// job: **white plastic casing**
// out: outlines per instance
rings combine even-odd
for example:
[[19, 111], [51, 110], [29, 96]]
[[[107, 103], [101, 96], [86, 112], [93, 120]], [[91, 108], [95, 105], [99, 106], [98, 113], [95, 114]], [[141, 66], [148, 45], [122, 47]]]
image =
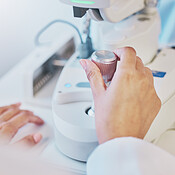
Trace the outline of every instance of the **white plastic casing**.
[[157, 52], [158, 46], [158, 39], [160, 32], [161, 28], [160, 21], [160, 17], [158, 13], [154, 13], [153, 15], [143, 14], [137, 14], [130, 17], [116, 24], [108, 23], [103, 23], [99, 26], [100, 34], [100, 45], [98, 46], [100, 49], [104, 49], [113, 51], [117, 48], [129, 46], [134, 47], [137, 52], [137, 55], [143, 59], [144, 65], [148, 63], [153, 59]]
[[145, 7], [144, 0], [112, 0], [112, 2], [109, 8], [105, 8], [99, 9], [102, 17], [105, 21], [113, 22], [114, 23], [118, 22], [135, 13], [141, 10]]
[[38, 47], [26, 58], [25, 59], [27, 60], [25, 65], [23, 65], [25, 71], [22, 73], [24, 74], [23, 79], [23, 97], [25, 101], [30, 103], [39, 105], [44, 106], [51, 107], [51, 102], [50, 91], [54, 88], [55, 84], [54, 82], [49, 85], [47, 85], [47, 91], [48, 92], [44, 91], [39, 95], [38, 93], [38, 96], [34, 96], [34, 91], [33, 87], [34, 79], [34, 72], [40, 68], [48, 59], [56, 53], [58, 52], [58, 50], [62, 48], [73, 36], [72, 32], [71, 34], [67, 34], [62, 37], [59, 38], [59, 42], [57, 41], [49, 45], [45, 45], [40, 47]]
[[[53, 116], [55, 128], [55, 139], [57, 147], [67, 156], [80, 161], [87, 161], [88, 157], [98, 144], [98, 140], [96, 135], [95, 122], [95, 118], [91, 117], [86, 114], [86, 110], [90, 108], [92, 104], [92, 100], [93, 100], [91, 91], [90, 86], [87, 79], [84, 71], [81, 67], [79, 62], [76, 58], [75, 54], [69, 61], [66, 65], [61, 74], [56, 87], [53, 98], [52, 104]], [[77, 84], [79, 83], [84, 83], [88, 85], [88, 87], [78, 87]]]
[[[154, 61], [150, 64], [148, 66], [151, 70], [156, 71], [164, 72], [167, 74], [162, 78], [158, 77], [154, 77], [154, 83], [157, 94], [159, 97], [162, 103], [162, 107], [159, 113], [153, 123], [148, 133], [147, 134], [145, 139], [151, 142], [155, 140], [155, 139], [158, 140], [159, 136], [167, 130], [172, 127], [172, 125], [175, 121], [175, 77], [175, 49], [163, 49], [158, 55]], [[165, 142], [164, 144], [171, 146], [167, 139], [167, 143]], [[171, 139], [174, 140], [174, 137]], [[174, 144], [175, 146], [175, 141]], [[169, 151], [171, 150], [166, 150]]]
[[113, 23], [118, 22], [135, 13], [141, 10], [145, 7], [144, 0], [60, 0], [60, 1], [69, 5], [79, 7], [86, 8], [90, 8], [89, 13], [92, 19], [97, 20], [97, 21], [100, 20], [99, 15], [92, 9], [99, 9], [100, 14], [104, 21], [113, 22]]
[[87, 8], [105, 8], [110, 7], [111, 1], [113, 0], [59, 0], [62, 2], [72, 6]]

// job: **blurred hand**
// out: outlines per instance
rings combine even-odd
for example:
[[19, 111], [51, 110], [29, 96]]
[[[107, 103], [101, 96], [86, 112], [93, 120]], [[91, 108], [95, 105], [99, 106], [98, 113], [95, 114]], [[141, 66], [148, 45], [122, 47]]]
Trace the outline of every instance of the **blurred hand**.
[[[14, 136], [15, 136], [19, 129], [28, 123], [33, 123], [38, 125], [42, 125], [44, 123], [43, 120], [33, 114], [33, 112], [25, 110], [21, 110], [20, 107], [21, 104], [19, 103], [15, 104], [13, 104], [9, 106], [0, 107], [0, 144], [2, 144], [2, 145], [10, 143], [10, 142]], [[21, 144], [29, 146], [37, 144], [42, 139], [42, 135], [38, 133], [30, 135], [29, 135], [24, 138], [17, 143], [17, 144]]]
[[90, 83], [93, 95], [95, 106], [95, 115], [97, 135], [100, 143], [102, 143], [114, 138], [131, 136], [143, 139], [159, 111], [161, 106], [161, 102], [156, 93], [154, 86], [152, 73], [150, 69], [144, 66], [140, 58], [136, 56], [136, 51], [132, 48], [122, 48], [116, 50], [116, 54], [120, 57], [120, 62], [116, 72], [115, 73], [109, 88], [106, 88], [99, 69], [94, 63], [89, 60], [81, 60], [80, 62], [86, 73]]

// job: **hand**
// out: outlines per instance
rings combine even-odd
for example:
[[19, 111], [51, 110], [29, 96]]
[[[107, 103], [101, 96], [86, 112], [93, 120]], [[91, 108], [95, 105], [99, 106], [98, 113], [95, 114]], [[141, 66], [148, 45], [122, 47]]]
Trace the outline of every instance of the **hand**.
[[[28, 123], [33, 123], [38, 125], [42, 125], [44, 123], [43, 120], [33, 114], [33, 112], [25, 110], [22, 110], [19, 108], [21, 104], [19, 103], [8, 106], [0, 107], [0, 144], [8, 144], [16, 134], [20, 128], [27, 124]], [[29, 146], [30, 145], [34, 145], [38, 143], [42, 138], [41, 134], [37, 133], [36, 134], [30, 135], [27, 136], [18, 142], [18, 143]]]
[[91, 87], [93, 95], [95, 106], [95, 117], [97, 134], [100, 144], [114, 138], [131, 136], [143, 139], [159, 111], [161, 106], [161, 102], [156, 93], [154, 86], [152, 73], [150, 69], [144, 66], [140, 58], [136, 56], [136, 53], [134, 49], [129, 47], [127, 48], [116, 49], [116, 53], [120, 58], [120, 62], [109, 87], [110, 88], [106, 88], [99, 69], [94, 63], [89, 60], [81, 60], [80, 62], [85, 71], [90, 82]]

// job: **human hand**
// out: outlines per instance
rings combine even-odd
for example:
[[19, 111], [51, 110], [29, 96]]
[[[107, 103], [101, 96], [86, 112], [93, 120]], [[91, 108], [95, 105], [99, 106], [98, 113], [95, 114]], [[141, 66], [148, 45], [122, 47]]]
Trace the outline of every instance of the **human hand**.
[[150, 127], [152, 123], [159, 111], [161, 106], [161, 102], [159, 98], [156, 93], [154, 86], [152, 73], [150, 69], [144, 66], [140, 58], [136, 56], [135, 49], [127, 47], [127, 48], [116, 49], [116, 53], [120, 58], [120, 62], [109, 87], [107, 88], [104, 83], [102, 76], [98, 67], [94, 63], [89, 60], [81, 60], [80, 62], [86, 73], [90, 83], [93, 95], [95, 106], [95, 115], [96, 129], [99, 143], [103, 143], [111, 139], [119, 137], [125, 137], [130, 136], [139, 138], [143, 139]]
[[[2, 145], [10, 143], [10, 142], [14, 136], [15, 136], [19, 129], [28, 123], [33, 123], [38, 125], [42, 125], [44, 123], [43, 120], [33, 114], [33, 112], [26, 110], [22, 110], [21, 111], [20, 106], [22, 104], [18, 103], [17, 104], [13, 104], [8, 106], [0, 107], [0, 144]], [[42, 135], [38, 133], [30, 135], [29, 135], [25, 137], [17, 143], [15, 144], [20, 144], [28, 146], [31, 146], [36, 144], [39, 143], [42, 138]]]

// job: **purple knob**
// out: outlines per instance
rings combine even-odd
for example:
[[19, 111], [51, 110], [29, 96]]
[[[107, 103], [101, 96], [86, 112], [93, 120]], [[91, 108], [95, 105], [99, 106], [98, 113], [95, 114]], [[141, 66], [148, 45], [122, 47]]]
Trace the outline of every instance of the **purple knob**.
[[100, 70], [103, 77], [105, 83], [107, 83], [111, 81], [116, 70], [118, 57], [112, 52], [110, 51], [102, 50], [98, 50], [100, 51], [96, 51], [92, 54], [91, 58], [92, 62], [93, 62], [97, 65]]

